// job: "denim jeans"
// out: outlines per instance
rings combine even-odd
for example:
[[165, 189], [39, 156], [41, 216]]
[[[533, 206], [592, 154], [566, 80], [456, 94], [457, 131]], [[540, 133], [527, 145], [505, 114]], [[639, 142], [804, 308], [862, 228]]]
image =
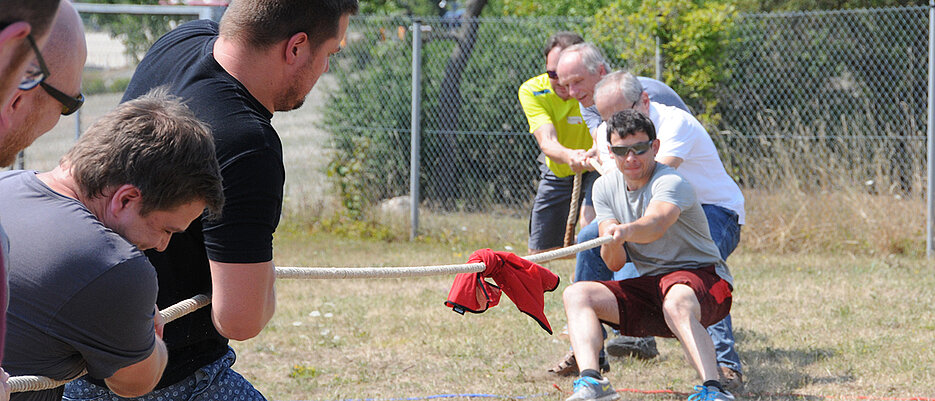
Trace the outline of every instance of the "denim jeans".
[[[720, 252], [722, 259], [726, 260], [740, 242], [740, 227], [737, 214], [731, 210], [715, 205], [703, 204], [712, 237]], [[638, 273], [632, 263], [628, 263], [616, 273], [608, 269], [600, 255], [600, 246], [577, 253], [576, 261], [575, 281], [594, 281], [623, 280], [629, 278], [637, 277]], [[739, 357], [734, 346], [731, 317], [729, 315], [720, 321], [706, 329], [713, 340], [719, 365], [727, 367], [737, 372], [742, 373]], [[580, 243], [599, 237], [598, 226], [597, 222], [593, 222], [580, 230], [576, 240]]]

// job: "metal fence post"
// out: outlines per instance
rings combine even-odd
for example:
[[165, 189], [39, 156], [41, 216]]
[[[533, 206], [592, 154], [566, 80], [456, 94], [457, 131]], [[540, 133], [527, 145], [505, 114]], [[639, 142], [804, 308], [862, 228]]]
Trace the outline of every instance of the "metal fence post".
[[81, 133], [81, 115], [82, 113], [80, 108], [76, 111], [75, 116], [75, 138], [76, 142], [80, 137]]
[[414, 19], [412, 26], [412, 81], [411, 104], [411, 149], [410, 172], [410, 207], [411, 213], [410, 218], [411, 222], [410, 241], [414, 240], [418, 233], [419, 201], [420, 197], [419, 190], [420, 145], [421, 109], [421, 53], [422, 41], [421, 36], [422, 24], [420, 19]]
[[927, 224], [926, 253], [929, 258], [935, 256], [935, 245], [933, 221], [935, 217], [935, 175], [935, 0], [929, 0], [929, 50], [928, 67], [929, 77], [928, 86], [928, 103], [927, 134], [928, 147], [927, 150]]
[[656, 19], [656, 29], [657, 33], [654, 34], [655, 42], [655, 79], [662, 82], [662, 74], [663, 64], [661, 46], [661, 39], [658, 33], [660, 24], [661, 14]]

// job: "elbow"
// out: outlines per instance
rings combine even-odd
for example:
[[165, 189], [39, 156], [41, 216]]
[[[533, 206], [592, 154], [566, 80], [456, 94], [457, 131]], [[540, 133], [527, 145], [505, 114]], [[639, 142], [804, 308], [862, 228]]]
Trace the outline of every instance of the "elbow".
[[215, 326], [219, 333], [226, 338], [238, 341], [245, 341], [257, 336], [265, 326], [265, 324], [245, 324], [241, 323], [228, 325], [220, 325], [216, 323]]
[[262, 331], [273, 315], [274, 307], [272, 307], [267, 311], [251, 314], [246, 312], [220, 313], [216, 313], [214, 317], [214, 324], [219, 333], [226, 338], [238, 341], [244, 341], [255, 337]]

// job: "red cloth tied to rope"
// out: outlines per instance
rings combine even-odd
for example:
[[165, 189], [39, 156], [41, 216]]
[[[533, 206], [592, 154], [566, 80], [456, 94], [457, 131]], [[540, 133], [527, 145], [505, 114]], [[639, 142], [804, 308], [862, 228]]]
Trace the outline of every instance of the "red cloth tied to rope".
[[[470, 257], [468, 263], [483, 262], [487, 268], [481, 273], [462, 273], [457, 275], [444, 305], [452, 308], [456, 312], [462, 314], [466, 311], [474, 313], [481, 313], [499, 303], [501, 291], [507, 295], [520, 310], [536, 320], [543, 329], [552, 335], [552, 329], [544, 313], [544, 292], [555, 291], [560, 281], [558, 276], [542, 266], [524, 259], [510, 252], [495, 252], [490, 249], [476, 250]], [[485, 276], [492, 278], [497, 285], [484, 280]]]

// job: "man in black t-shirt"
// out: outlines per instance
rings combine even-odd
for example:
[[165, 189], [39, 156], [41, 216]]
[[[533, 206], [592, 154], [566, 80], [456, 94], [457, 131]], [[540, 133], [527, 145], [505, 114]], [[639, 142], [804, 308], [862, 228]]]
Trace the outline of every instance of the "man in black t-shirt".
[[[229, 368], [234, 363], [234, 351], [227, 345], [228, 339], [245, 340], [258, 335], [275, 311], [274, 273], [272, 239], [280, 217], [285, 176], [281, 141], [270, 122], [273, 112], [297, 109], [328, 65], [328, 57], [339, 50], [351, 14], [357, 11], [357, 0], [234, 0], [218, 25], [209, 21], [196, 21], [184, 24], [157, 40], [139, 65], [123, 98], [129, 100], [156, 86], [169, 85], [171, 93], [183, 98], [196, 115], [210, 125], [215, 136], [226, 201], [220, 220], [195, 220], [186, 232], [174, 235], [165, 253], [147, 253], [158, 272], [159, 288], [157, 306], [163, 308], [200, 293], [212, 295], [212, 305], [166, 325], [164, 337], [169, 351], [169, 364], [157, 389], [147, 398], [188, 399], [187, 395], [203, 392], [200, 397], [226, 399], [265, 399], [245, 379]], [[100, 396], [104, 399], [119, 399], [94, 383], [82, 381], [69, 384], [65, 398], [83, 399]]]

